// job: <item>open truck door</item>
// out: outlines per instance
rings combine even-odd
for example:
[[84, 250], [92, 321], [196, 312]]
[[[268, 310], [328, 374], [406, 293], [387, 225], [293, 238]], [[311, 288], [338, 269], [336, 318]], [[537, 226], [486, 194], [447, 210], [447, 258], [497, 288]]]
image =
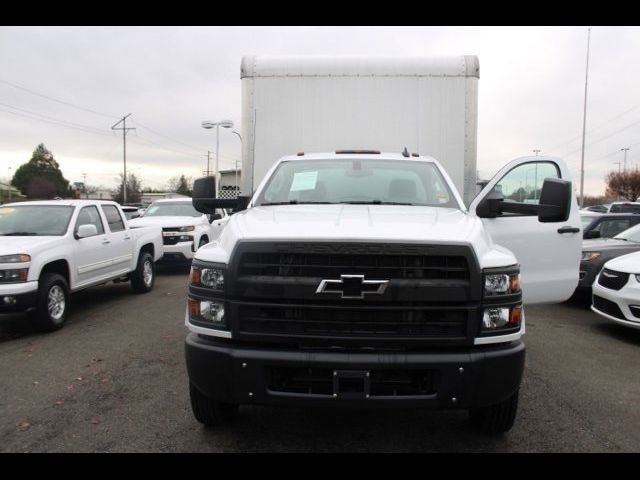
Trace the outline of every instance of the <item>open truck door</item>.
[[578, 283], [582, 236], [578, 207], [571, 185], [569, 171], [564, 161], [558, 158], [542, 156], [516, 158], [500, 170], [471, 203], [469, 211], [481, 218], [485, 228], [495, 243], [508, 249], [518, 258], [520, 265], [523, 299], [526, 304], [563, 302], [572, 295]]

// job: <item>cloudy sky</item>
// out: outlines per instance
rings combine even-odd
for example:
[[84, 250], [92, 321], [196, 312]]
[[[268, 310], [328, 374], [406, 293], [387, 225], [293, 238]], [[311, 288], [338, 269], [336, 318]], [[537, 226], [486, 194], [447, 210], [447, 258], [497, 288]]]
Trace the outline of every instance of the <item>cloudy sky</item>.
[[[377, 55], [478, 55], [480, 62], [478, 152], [478, 166], [483, 177], [491, 176], [503, 163], [536, 150], [566, 158], [577, 181], [579, 174], [587, 27], [246, 27], [64, 27], [0, 27], [0, 179], [26, 161], [37, 144], [43, 142], [54, 154], [68, 180], [79, 181], [86, 172], [88, 184], [113, 187], [122, 168], [122, 138], [110, 128], [123, 115], [132, 113], [130, 125], [138, 129], [127, 137], [128, 169], [142, 178], [144, 186], [161, 187], [174, 175], [199, 176], [205, 167], [207, 150], [215, 150], [215, 134], [200, 127], [201, 120], [229, 118], [240, 128], [241, 104], [240, 60], [244, 54]], [[604, 176], [624, 158], [620, 148], [629, 147], [627, 166], [633, 168], [640, 162], [640, 33], [639, 27], [592, 27], [585, 171], [585, 193], [600, 194], [604, 192]], [[239, 139], [227, 130], [221, 132], [221, 168], [232, 168], [241, 155]]]

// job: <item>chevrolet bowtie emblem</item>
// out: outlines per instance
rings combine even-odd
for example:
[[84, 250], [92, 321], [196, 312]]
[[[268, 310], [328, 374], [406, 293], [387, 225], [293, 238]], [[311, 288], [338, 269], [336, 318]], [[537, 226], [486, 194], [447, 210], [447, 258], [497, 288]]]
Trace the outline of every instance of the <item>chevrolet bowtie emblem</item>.
[[382, 295], [386, 289], [390, 280], [365, 280], [364, 275], [341, 275], [339, 280], [335, 279], [323, 279], [316, 290], [316, 294], [327, 293], [339, 293], [343, 299], [363, 299], [364, 295], [371, 294]]

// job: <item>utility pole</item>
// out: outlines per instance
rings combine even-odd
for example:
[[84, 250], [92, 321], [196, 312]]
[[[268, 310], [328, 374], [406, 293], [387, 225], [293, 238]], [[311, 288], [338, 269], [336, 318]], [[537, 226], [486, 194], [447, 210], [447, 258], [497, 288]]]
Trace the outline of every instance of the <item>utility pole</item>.
[[83, 178], [83, 189], [85, 194], [85, 198], [88, 198], [86, 186], [86, 181], [87, 173], [82, 173], [81, 175]]
[[[123, 134], [123, 154], [124, 166], [123, 189], [123, 204], [127, 204], [127, 184], [126, 161], [126, 135], [129, 130], [137, 130], [134, 128], [126, 128], [126, 119], [132, 114], [130, 113], [125, 116], [118, 122], [112, 126], [112, 130], [122, 130]], [[121, 122], [123, 125], [122, 127], [116, 128]]]
[[206, 176], [210, 176], [210, 155], [212, 152], [208, 150], [207, 153], [207, 163]]
[[623, 171], [626, 172], [627, 153], [627, 152], [630, 148], [629, 147], [625, 147], [620, 150], [624, 152], [624, 166]]
[[619, 162], [613, 162], [613, 163], [618, 165], [619, 169], [619, 174], [621, 170], [621, 162], [617, 161]]
[[587, 49], [586, 62], [585, 85], [583, 116], [582, 146], [581, 153], [581, 168], [580, 191], [580, 208], [584, 207], [584, 162], [585, 144], [586, 122], [587, 96], [589, 62], [590, 32], [591, 28], [589, 26], [588, 31], [588, 36]]
[[539, 156], [537, 155], [542, 151], [539, 149], [534, 149], [533, 151], [535, 154], [535, 156]]

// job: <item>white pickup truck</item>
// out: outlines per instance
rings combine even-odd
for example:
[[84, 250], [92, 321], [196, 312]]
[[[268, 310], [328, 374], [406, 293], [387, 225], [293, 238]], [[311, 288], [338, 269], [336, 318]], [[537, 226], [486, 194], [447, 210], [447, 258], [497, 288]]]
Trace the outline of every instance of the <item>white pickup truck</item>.
[[152, 203], [145, 212], [144, 216], [130, 220], [130, 225], [134, 227], [145, 226], [158, 226], [162, 228], [163, 244], [163, 261], [190, 262], [198, 248], [218, 238], [228, 219], [228, 215], [224, 209], [218, 209], [210, 215], [200, 213], [193, 207], [191, 198], [173, 198], [158, 200]]
[[62, 327], [66, 319], [70, 293], [89, 287], [113, 281], [130, 280], [134, 291], [144, 293], [153, 289], [155, 272], [154, 263], [162, 257], [162, 240], [160, 227], [130, 228], [118, 204], [110, 201], [74, 200], [55, 200], [12, 203], [0, 206], [0, 313], [30, 312], [37, 328], [46, 331], [56, 330]]
[[[561, 159], [543, 156], [518, 158], [504, 167], [466, 207], [450, 176], [436, 160], [428, 156], [366, 151], [341, 151], [315, 154], [301, 153], [280, 159], [266, 175], [247, 205], [242, 197], [219, 239], [198, 250], [193, 261], [186, 315], [186, 358], [193, 412], [198, 421], [212, 426], [232, 419], [241, 404], [354, 407], [419, 407], [467, 409], [476, 428], [489, 433], [507, 432], [514, 423], [525, 358], [525, 317], [523, 303], [561, 302], [570, 297], [577, 284], [581, 237], [580, 220], [567, 166]], [[235, 206], [232, 201], [215, 198], [215, 186], [209, 178], [196, 180], [192, 202], [200, 212]]]

